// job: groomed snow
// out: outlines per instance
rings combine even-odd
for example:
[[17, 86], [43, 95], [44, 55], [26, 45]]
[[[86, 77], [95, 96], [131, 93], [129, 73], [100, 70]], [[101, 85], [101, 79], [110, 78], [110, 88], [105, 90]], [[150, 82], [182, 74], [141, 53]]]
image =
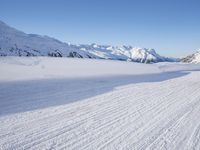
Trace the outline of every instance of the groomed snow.
[[132, 149], [166, 149], [170, 150], [177, 149], [200, 149], [200, 65], [175, 63], [141, 64], [131, 62], [127, 62], [103, 60], [79, 59], [57, 58], [33, 57], [1, 57], [0, 64], [0, 149], [58, 149]]

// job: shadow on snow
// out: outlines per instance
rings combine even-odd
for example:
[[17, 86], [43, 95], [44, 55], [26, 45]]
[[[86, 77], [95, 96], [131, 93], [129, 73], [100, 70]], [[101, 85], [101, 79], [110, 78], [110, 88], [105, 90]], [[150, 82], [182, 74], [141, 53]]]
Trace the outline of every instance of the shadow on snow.
[[0, 115], [6, 115], [14, 113], [29, 111], [39, 109], [66, 104], [78, 101], [108, 92], [114, 89], [115, 87], [130, 84], [142, 83], [147, 82], [159, 82], [171, 79], [180, 77], [188, 74], [190, 72], [166, 72], [164, 73], [155, 74], [133, 75], [123, 75], [119, 76], [99, 77], [90, 78], [74, 79], [56, 79], [40, 80], [24, 81], [10, 82], [0, 83]]

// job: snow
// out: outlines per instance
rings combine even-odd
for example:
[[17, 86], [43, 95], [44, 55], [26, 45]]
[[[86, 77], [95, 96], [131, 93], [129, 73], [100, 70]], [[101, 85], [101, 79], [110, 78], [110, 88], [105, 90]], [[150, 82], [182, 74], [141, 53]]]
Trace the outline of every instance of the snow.
[[[104, 60], [88, 59], [68, 58], [64, 58], [42, 57], [1, 57], [0, 62], [1, 73], [0, 76], [0, 81], [5, 81], [28, 80], [41, 79], [62, 78], [93, 77], [100, 76], [123, 75], [141, 74], [148, 73], [159, 73], [160, 71], [158, 68], [150, 64], [139, 64], [131, 62], [116, 61]], [[147, 69], [142, 69], [145, 67]]]
[[191, 63], [195, 63], [196, 64], [200, 63], [200, 49], [198, 50], [194, 53], [190, 55], [189, 55], [186, 57], [181, 59], [182, 62]]
[[200, 149], [200, 77], [200, 65], [179, 63], [138, 64], [139, 63], [105, 60], [78, 59], [40, 57], [1, 57], [0, 64], [0, 149], [88, 149], [166, 149], [170, 150], [177, 149]]
[[195, 53], [195, 57], [192, 61], [192, 63], [200, 63], [200, 49]]
[[[0, 55], [7, 56], [47, 56], [54, 53], [56, 54], [58, 53], [66, 57], [67, 55], [68, 57], [70, 52], [76, 52], [83, 56], [84, 57], [88, 58], [87, 53], [79, 50], [75, 45], [71, 45], [60, 41], [56, 39], [47, 36], [43, 36], [35, 34], [27, 34], [23, 32], [13, 28], [4, 23], [0, 21]], [[89, 57], [93, 57], [92, 55]]]
[[174, 61], [174, 60], [161, 56], [156, 53], [154, 49], [138, 48], [134, 48], [131, 46], [121, 46], [99, 45], [95, 44], [87, 45], [86, 44], [78, 45], [68, 44], [47, 36], [43, 36], [35, 34], [27, 34], [11, 27], [0, 21], [0, 56], [41, 56], [72, 57], [87, 58], [106, 59], [119, 60], [128, 61], [132, 61], [144, 63], [151, 63], [167, 61]]
[[135, 47], [135, 48], [131, 46], [119, 46], [101, 45], [94, 44], [90, 45], [79, 45], [79, 49], [84, 50], [84, 51], [94, 55], [96, 58], [100, 58], [116, 60], [130, 60], [135, 62], [148, 63], [157, 62], [170, 61], [174, 61], [174, 60], [167, 58], [163, 57], [156, 53], [154, 49], [150, 49]]

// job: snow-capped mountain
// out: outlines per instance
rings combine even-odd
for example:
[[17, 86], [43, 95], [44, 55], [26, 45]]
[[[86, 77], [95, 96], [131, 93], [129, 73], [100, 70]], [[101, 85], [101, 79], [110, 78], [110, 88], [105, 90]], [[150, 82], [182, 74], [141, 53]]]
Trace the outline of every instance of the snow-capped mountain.
[[47, 36], [43, 36], [34, 34], [27, 34], [23, 32], [8, 26], [4, 22], [0, 21], [0, 56], [44, 56], [63, 57], [67, 57], [90, 58], [107, 59], [118, 60], [131, 61], [145, 63], [159, 62], [168, 61], [172, 61], [174, 60], [164, 57], [163, 57], [156, 53], [154, 49], [138, 48], [134, 48], [131, 46], [119, 46], [99, 45], [95, 44], [87, 45], [78, 45], [68, 44]]
[[90, 55], [85, 52], [78, 50], [75, 46], [67, 44], [50, 37], [46, 36], [42, 36], [34, 34], [27, 34], [10, 27], [4, 23], [0, 21], [0, 55], [3, 56], [54, 56], [59, 56], [84, 57], [89, 58], [93, 56], [91, 55]]
[[80, 45], [79, 48], [84, 51], [94, 55], [97, 57], [107, 59], [111, 59], [122, 60], [138, 62], [144, 63], [159, 62], [165, 61], [169, 61], [167, 58], [163, 57], [156, 53], [154, 49], [139, 48], [135, 48], [131, 46], [116, 46], [102, 45], [92, 44], [90, 45]]
[[200, 49], [198, 50], [194, 53], [195, 54], [189, 55], [186, 57], [181, 59], [182, 62], [193, 63], [200, 63]]

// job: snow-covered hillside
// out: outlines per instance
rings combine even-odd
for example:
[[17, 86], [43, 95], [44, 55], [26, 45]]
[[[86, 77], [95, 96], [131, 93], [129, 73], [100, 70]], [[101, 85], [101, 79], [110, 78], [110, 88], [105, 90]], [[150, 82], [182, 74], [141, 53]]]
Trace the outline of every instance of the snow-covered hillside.
[[34, 34], [27, 34], [10, 27], [4, 23], [0, 21], [0, 55], [3, 56], [55, 56], [59, 57], [63, 56], [78, 57], [82, 57], [89, 58], [94, 56], [88, 54], [85, 52], [78, 50], [76, 46], [70, 45], [49, 37], [47, 36], [42, 36]]
[[103, 60], [85, 59], [53, 58], [47, 57], [1, 57], [0, 63], [0, 149], [5, 150], [16, 149], [14, 150], [31, 149], [65, 149], [69, 150], [76, 149], [106, 149], [157, 149], [178, 150], [188, 149], [200, 150], [200, 90], [200, 65], [191, 64], [171, 63], [143, 64], [128, 62]]
[[193, 63], [200, 63], [200, 49], [198, 50], [197, 51], [197, 52], [182, 59], [181, 60], [182, 62]]
[[87, 45], [76, 45], [64, 43], [53, 38], [46, 36], [42, 36], [34, 34], [27, 34], [10, 27], [4, 23], [0, 21], [0, 56], [46, 56], [63, 57], [67, 57], [90, 58], [95, 58], [108, 59], [119, 60], [139, 62], [146, 63], [158, 62], [169, 61], [173, 61], [175, 60], [163, 57], [156, 53], [154, 49], [138, 48], [134, 48], [130, 46], [119, 46], [99, 45], [95, 44]]

